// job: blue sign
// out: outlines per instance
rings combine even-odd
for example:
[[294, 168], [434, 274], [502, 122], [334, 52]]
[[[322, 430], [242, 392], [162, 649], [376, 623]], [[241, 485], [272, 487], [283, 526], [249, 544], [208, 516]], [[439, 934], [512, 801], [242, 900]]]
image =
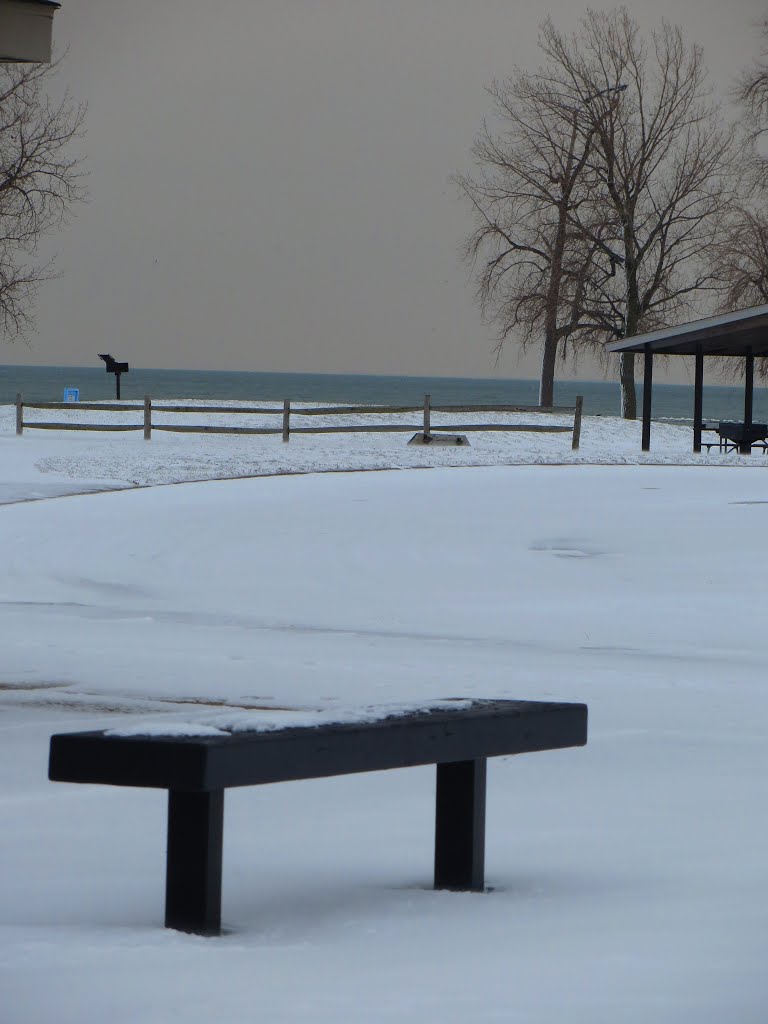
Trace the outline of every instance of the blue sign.
[[63, 401], [67, 403], [74, 403], [79, 402], [79, 388], [71, 387], [65, 387], [63, 394]]

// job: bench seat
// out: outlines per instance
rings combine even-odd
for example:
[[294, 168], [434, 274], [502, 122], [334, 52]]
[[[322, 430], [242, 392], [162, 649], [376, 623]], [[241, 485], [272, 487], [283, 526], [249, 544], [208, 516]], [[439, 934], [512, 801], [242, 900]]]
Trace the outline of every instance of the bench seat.
[[228, 788], [432, 764], [437, 766], [435, 858], [435, 888], [481, 890], [484, 885], [485, 791], [487, 757], [585, 745], [587, 738], [587, 705], [535, 701], [479, 700], [442, 704], [435, 708], [381, 716], [372, 720], [209, 735], [117, 735], [113, 732], [87, 732], [53, 735], [50, 745], [49, 778], [54, 781], [168, 789], [169, 793], [165, 926], [199, 934], [219, 934], [220, 924], [224, 790]]

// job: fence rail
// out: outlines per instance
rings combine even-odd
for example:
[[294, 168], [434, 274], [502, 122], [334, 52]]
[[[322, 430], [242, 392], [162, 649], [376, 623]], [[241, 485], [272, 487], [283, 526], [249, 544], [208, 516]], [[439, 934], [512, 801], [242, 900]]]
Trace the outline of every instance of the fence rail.
[[[475, 405], [457, 404], [432, 406], [430, 394], [425, 396], [423, 405], [398, 406], [368, 405], [292, 408], [290, 400], [285, 400], [282, 407], [177, 405], [153, 404], [150, 396], [145, 397], [143, 404], [105, 403], [24, 402], [20, 393], [16, 396], [16, 433], [21, 436], [25, 429], [104, 431], [143, 431], [145, 440], [150, 440], [153, 430], [187, 433], [254, 435], [282, 434], [283, 441], [288, 442], [291, 434], [390, 432], [420, 432], [427, 443], [435, 433], [494, 431], [545, 433], [572, 433], [572, 449], [579, 449], [583, 401], [583, 396], [577, 396], [574, 406], [530, 406], [497, 404]], [[573, 425], [509, 423], [462, 423], [433, 425], [430, 418], [432, 413], [472, 413], [479, 412], [504, 413], [573, 414]], [[250, 427], [192, 424], [152, 423], [152, 413], [267, 415], [283, 416], [281, 427]], [[137, 424], [24, 421], [24, 409], [124, 412], [143, 412], [142, 422]], [[422, 423], [347, 424], [332, 426], [294, 426], [291, 417], [332, 416], [381, 414], [402, 414], [422, 411]]]

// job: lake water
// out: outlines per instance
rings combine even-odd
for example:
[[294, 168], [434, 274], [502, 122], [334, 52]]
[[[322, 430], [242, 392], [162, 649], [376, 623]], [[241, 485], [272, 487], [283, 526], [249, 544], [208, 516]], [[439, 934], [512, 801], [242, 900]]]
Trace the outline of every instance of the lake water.
[[[157, 398], [227, 399], [253, 401], [299, 401], [384, 404], [420, 404], [425, 393], [430, 393], [434, 404], [463, 403], [537, 404], [538, 382], [534, 380], [357, 375], [134, 369], [121, 377], [121, 398], [136, 401], [147, 395]], [[28, 401], [62, 401], [64, 387], [79, 387], [81, 402], [115, 398], [114, 376], [99, 368], [0, 366], [0, 405], [13, 403], [18, 392]], [[613, 381], [563, 381], [555, 385], [555, 404], [572, 405], [577, 394], [583, 394], [585, 415], [617, 415], [619, 411], [619, 386]], [[653, 419], [691, 420], [694, 389], [687, 385], [655, 384]], [[704, 385], [704, 418], [741, 420], [743, 413], [743, 390], [738, 387]], [[755, 389], [753, 420], [768, 422], [768, 392], [761, 386]], [[638, 385], [638, 403], [642, 397], [642, 386]]]

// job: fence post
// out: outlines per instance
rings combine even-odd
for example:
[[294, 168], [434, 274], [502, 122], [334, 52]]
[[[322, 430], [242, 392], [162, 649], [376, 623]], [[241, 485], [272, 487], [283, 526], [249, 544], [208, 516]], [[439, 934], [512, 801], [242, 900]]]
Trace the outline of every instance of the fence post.
[[282, 434], [282, 441], [286, 443], [289, 442], [290, 426], [290, 400], [284, 400], [284, 406], [282, 426], [283, 433]]
[[425, 393], [424, 400], [423, 434], [425, 439], [430, 437], [430, 429], [431, 399], [431, 395]]
[[572, 445], [572, 450], [576, 450], [579, 448], [583, 400], [583, 396], [580, 395], [576, 397], [574, 419]]
[[144, 396], [144, 439], [148, 441], [151, 439], [151, 431], [152, 427], [151, 420], [151, 400], [150, 396]]
[[17, 392], [15, 405], [16, 407], [16, 435], [22, 435], [23, 431], [23, 408], [22, 395]]

